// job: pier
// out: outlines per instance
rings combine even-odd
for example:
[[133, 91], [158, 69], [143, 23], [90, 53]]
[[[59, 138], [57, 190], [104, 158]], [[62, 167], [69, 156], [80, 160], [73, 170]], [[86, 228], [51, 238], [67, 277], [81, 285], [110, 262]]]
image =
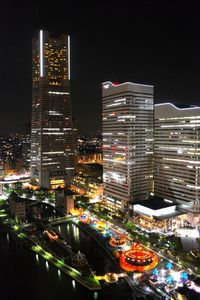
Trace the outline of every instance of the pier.
[[62, 260], [58, 259], [50, 253], [44, 250], [41, 246], [37, 245], [38, 246], [32, 246], [31, 249], [47, 261], [54, 265], [57, 268], [61, 270], [61, 271], [87, 288], [91, 290], [100, 290], [101, 288], [101, 286], [98, 280], [93, 276], [83, 276], [79, 271], [68, 265], [63, 262]]

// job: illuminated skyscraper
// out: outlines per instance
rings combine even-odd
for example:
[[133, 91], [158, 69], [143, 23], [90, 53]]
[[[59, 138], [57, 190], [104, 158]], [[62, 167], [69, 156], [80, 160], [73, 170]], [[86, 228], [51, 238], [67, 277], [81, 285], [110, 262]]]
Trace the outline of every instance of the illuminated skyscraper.
[[47, 31], [40, 30], [38, 38], [33, 39], [33, 52], [32, 61], [33, 65], [32, 108], [32, 121], [31, 144], [31, 181], [36, 183], [40, 186], [46, 187], [62, 185], [69, 180], [73, 171], [75, 166], [74, 157], [74, 143], [72, 117], [70, 94], [70, 36], [63, 35], [58, 38], [51, 37]]
[[179, 108], [170, 103], [161, 104], [155, 105], [154, 138], [154, 179], [155, 183], [154, 187], [156, 196], [162, 197], [168, 200], [175, 201], [182, 204], [182, 208], [194, 213], [199, 214], [200, 212], [200, 107]]
[[129, 82], [121, 84], [114, 84], [106, 81], [103, 85], [103, 163], [104, 197], [108, 205], [113, 206], [122, 210], [127, 210], [129, 202], [148, 199], [149, 195], [153, 188], [153, 162], [152, 158], [153, 154], [153, 86], [138, 84]]

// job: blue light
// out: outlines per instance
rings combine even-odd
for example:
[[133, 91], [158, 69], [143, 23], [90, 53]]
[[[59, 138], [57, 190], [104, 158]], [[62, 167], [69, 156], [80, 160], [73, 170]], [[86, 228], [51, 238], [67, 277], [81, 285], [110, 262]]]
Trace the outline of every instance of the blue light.
[[153, 275], [157, 276], [158, 274], [158, 269], [156, 268], [154, 268], [152, 272]]
[[172, 269], [173, 266], [171, 262], [168, 262], [166, 265], [166, 267], [168, 270]]
[[181, 273], [181, 280], [188, 280], [188, 274], [184, 271], [182, 272]]
[[168, 275], [170, 276], [167, 276], [166, 280], [167, 284], [171, 285], [172, 284], [173, 284], [174, 279], [172, 275]]

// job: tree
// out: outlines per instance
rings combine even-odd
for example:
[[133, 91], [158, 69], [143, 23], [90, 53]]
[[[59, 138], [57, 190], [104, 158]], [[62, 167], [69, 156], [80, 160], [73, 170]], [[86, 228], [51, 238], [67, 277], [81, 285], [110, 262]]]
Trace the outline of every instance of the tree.
[[5, 190], [9, 190], [9, 184], [5, 183], [7, 184], [3, 184], [5, 185], [3, 186]]
[[23, 186], [22, 182], [16, 182], [15, 185], [15, 189], [17, 190], [21, 190]]
[[27, 198], [33, 197], [32, 196], [34, 192], [32, 189], [26, 188], [25, 190], [25, 194]]

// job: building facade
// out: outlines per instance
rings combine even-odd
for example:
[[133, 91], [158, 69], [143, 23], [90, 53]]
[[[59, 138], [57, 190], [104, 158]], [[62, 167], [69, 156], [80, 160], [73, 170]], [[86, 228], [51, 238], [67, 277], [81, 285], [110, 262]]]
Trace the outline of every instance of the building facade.
[[182, 209], [197, 215], [200, 213], [200, 107], [179, 108], [170, 103], [161, 104], [155, 105], [154, 130], [154, 191], [156, 196], [162, 197], [170, 201], [174, 201], [181, 204]]
[[67, 213], [71, 210], [74, 209], [74, 204], [75, 196], [76, 194], [72, 191], [68, 189], [63, 189], [59, 187], [55, 190], [55, 207], [58, 208], [63, 209], [63, 212]]
[[51, 37], [47, 31], [40, 30], [38, 38], [33, 39], [32, 69], [33, 73], [32, 100], [32, 120], [31, 143], [31, 181], [43, 187], [53, 187], [62, 186], [69, 181], [73, 172], [75, 167], [74, 152], [74, 138], [70, 94], [70, 36], [63, 35], [58, 38]]
[[110, 82], [104, 82], [102, 88], [103, 92], [103, 171], [104, 193], [104, 198], [108, 205], [120, 209], [124, 211], [128, 209], [128, 203], [140, 200], [148, 199], [149, 195], [153, 188], [153, 99], [153, 86], [139, 84], [128, 82], [120, 84], [114, 84]]
[[13, 192], [9, 195], [9, 199], [10, 211], [11, 216], [15, 217], [15, 219], [21, 219], [25, 220], [26, 218], [26, 209], [25, 200], [21, 198], [14, 192]]
[[102, 179], [100, 178], [96, 178], [91, 176], [87, 176], [87, 175], [80, 172], [79, 171], [73, 178], [73, 179], [71, 183], [70, 189], [78, 194], [83, 195], [89, 198], [98, 200], [102, 200], [103, 196], [103, 188]]

